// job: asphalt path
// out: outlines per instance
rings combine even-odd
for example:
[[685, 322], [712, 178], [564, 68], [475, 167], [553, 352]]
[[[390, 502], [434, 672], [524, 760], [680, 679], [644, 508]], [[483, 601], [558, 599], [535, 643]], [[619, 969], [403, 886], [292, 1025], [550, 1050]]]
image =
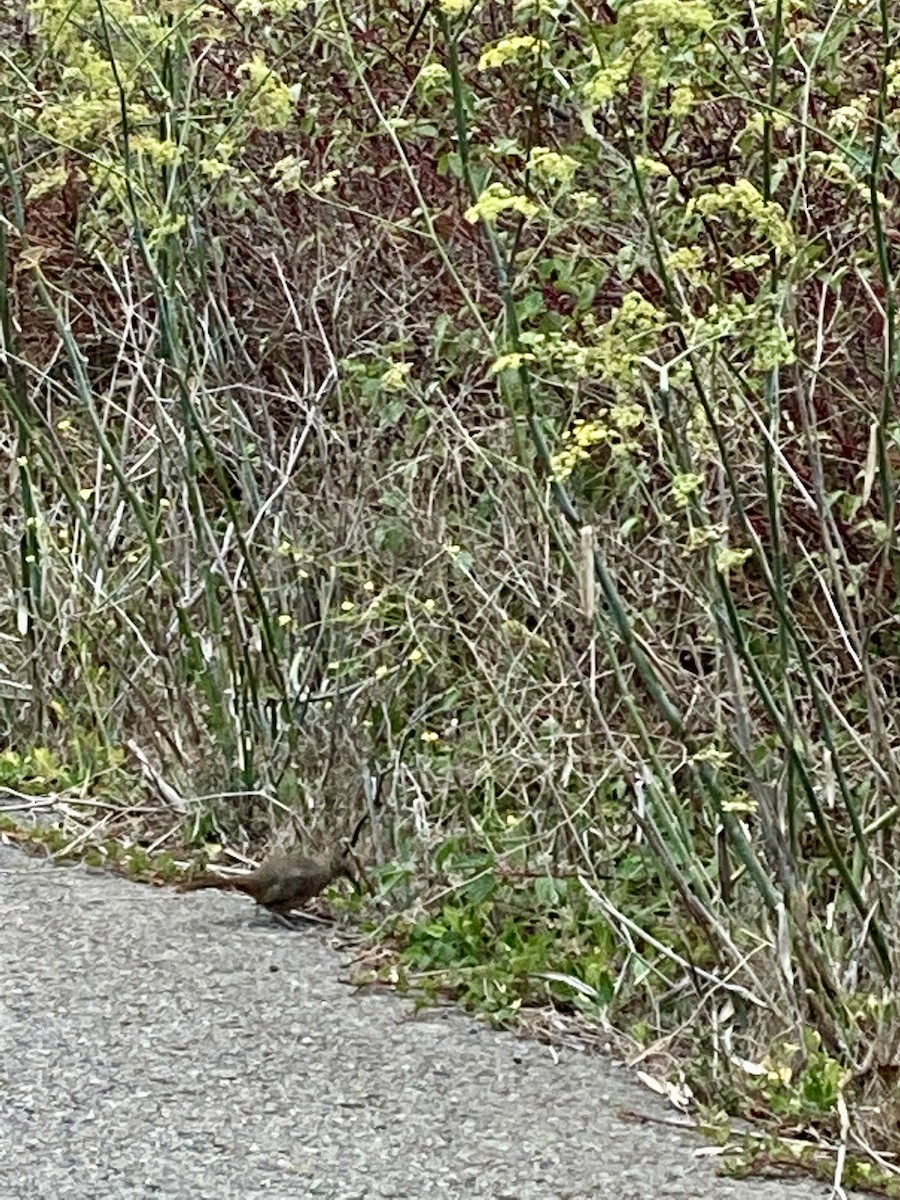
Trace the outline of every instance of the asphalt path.
[[[258, 916], [246, 898], [214, 891], [183, 895], [72, 867], [55, 867], [0, 845], [0, 1200], [144, 1200], [284, 1200], [373, 1198], [531, 1200], [824, 1200], [831, 1190], [812, 1181], [734, 1181], [720, 1177], [700, 1138], [664, 1123], [676, 1114], [607, 1056], [550, 1047], [498, 1033], [453, 1010], [428, 1010], [413, 1017], [411, 1003], [393, 995], [356, 992], [347, 983], [349, 954], [332, 949], [321, 927], [291, 933]], [[660, 1119], [646, 1122], [625, 1119], [623, 1109]]]

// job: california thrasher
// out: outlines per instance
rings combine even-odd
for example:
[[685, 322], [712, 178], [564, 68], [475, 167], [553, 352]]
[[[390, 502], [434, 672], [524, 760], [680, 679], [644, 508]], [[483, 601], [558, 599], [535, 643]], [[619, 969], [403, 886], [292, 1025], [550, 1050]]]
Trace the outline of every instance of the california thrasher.
[[180, 885], [178, 891], [186, 892], [210, 888], [239, 891], [253, 898], [259, 906], [282, 918], [319, 894], [330, 882], [342, 875], [352, 879], [353, 875], [348, 857], [343, 851], [335, 851], [326, 863], [284, 852], [271, 856], [256, 870], [244, 875], [227, 876], [205, 873]]

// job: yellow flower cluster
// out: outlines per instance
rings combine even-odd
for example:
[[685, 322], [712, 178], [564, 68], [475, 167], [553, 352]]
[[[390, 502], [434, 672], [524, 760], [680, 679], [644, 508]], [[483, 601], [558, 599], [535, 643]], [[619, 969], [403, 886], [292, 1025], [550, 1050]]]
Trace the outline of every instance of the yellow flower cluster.
[[560, 184], [567, 185], [571, 183], [579, 167], [578, 161], [571, 156], [552, 151], [545, 147], [533, 147], [529, 153], [528, 162], [528, 169], [542, 181], [549, 184]]
[[[692, 69], [697, 52], [697, 45], [714, 26], [714, 17], [708, 5], [701, 0], [634, 0], [619, 9], [615, 32], [617, 43], [625, 46], [606, 61], [600, 48], [594, 49], [593, 60], [598, 69], [584, 88], [585, 99], [593, 105], [602, 105], [624, 90], [632, 77], [637, 76], [655, 83], [665, 78], [666, 82], [677, 84], [672, 101], [672, 115], [685, 116], [693, 100], [693, 92], [686, 82], [675, 73]], [[683, 62], [679, 63], [679, 55], [683, 53]]]
[[670, 37], [674, 31], [689, 32], [710, 32], [715, 21], [712, 12], [703, 0], [634, 0], [629, 4], [623, 6], [619, 15], [619, 23], [626, 32], [640, 29], [657, 31]]
[[687, 116], [693, 106], [694, 96], [693, 89], [687, 85], [680, 85], [673, 90], [668, 110], [669, 115], [677, 119]]
[[131, 141], [131, 149], [138, 154], [146, 157], [154, 167], [173, 166], [183, 158], [183, 149], [172, 139], [161, 140], [146, 134], [136, 134]]
[[529, 35], [519, 35], [505, 38], [481, 53], [478, 66], [480, 70], [496, 69], [523, 55], [529, 55], [535, 59], [548, 49], [547, 43], [542, 40]]
[[753, 341], [754, 354], [752, 368], [762, 374], [777, 367], [790, 365], [796, 361], [795, 343], [794, 336], [785, 329], [781, 323], [776, 320], [772, 324], [755, 329]]
[[553, 479], [562, 483], [583, 462], [589, 460], [591, 447], [606, 443], [614, 457], [623, 457], [640, 449], [640, 443], [631, 435], [644, 425], [646, 415], [640, 405], [633, 404], [615, 404], [607, 411], [605, 421], [578, 419], [563, 433], [561, 449], [551, 457], [551, 471]]
[[723, 213], [730, 213], [746, 221], [766, 243], [778, 252], [789, 256], [796, 248], [796, 241], [790, 222], [786, 219], [782, 206], [774, 201], [765, 201], [754, 185], [747, 179], [740, 179], [735, 183], [721, 183], [714, 191], [690, 200], [687, 207], [688, 216], [695, 210], [708, 218], [714, 218]]
[[[785, 328], [780, 314], [774, 310], [771, 297], [765, 292], [756, 302], [749, 302], [743, 297], [735, 297], [729, 304], [710, 303], [702, 315], [688, 318], [686, 331], [690, 342], [695, 345], [730, 339], [743, 350], [753, 354], [748, 367], [755, 372], [764, 373], [777, 367], [791, 365], [796, 359], [795, 335]], [[691, 440], [696, 445], [706, 438], [706, 421], [697, 411], [691, 421], [691, 426], [696, 431]]]
[[866, 121], [868, 104], [863, 97], [857, 97], [846, 104], [835, 108], [830, 114], [827, 121], [827, 128], [832, 134], [849, 133], [855, 133], [861, 124]]
[[583, 377], [593, 372], [593, 348], [582, 344], [555, 331], [549, 333], [526, 331], [521, 336], [522, 343], [532, 347], [532, 356], [542, 363], [552, 366], [562, 373], [576, 377]]
[[727, 574], [730, 570], [740, 566], [752, 556], [753, 550], [746, 548], [741, 549], [724, 547], [719, 552], [716, 559], [716, 569], [722, 574]]
[[502, 183], [491, 183], [480, 195], [478, 201], [465, 212], [465, 219], [473, 224], [480, 220], [493, 224], [501, 214], [507, 211], [514, 211], [527, 218], [533, 216], [538, 210], [538, 205], [523, 195], [512, 194]]
[[527, 352], [510, 352], [497, 358], [491, 366], [490, 370], [491, 374], [499, 374], [506, 371], [518, 371], [522, 364], [536, 362], [536, 357], [533, 353]]
[[656, 349], [659, 332], [667, 320], [666, 315], [638, 293], [632, 292], [624, 297], [621, 306], [613, 311], [608, 321], [598, 327], [590, 314], [583, 321], [587, 341], [581, 343], [558, 332], [524, 331], [520, 340], [538, 361], [565, 375], [576, 378], [599, 376], [627, 396], [640, 369], [640, 359]]
[[699, 493], [703, 484], [703, 477], [695, 473], [682, 473], [673, 477], [672, 486], [676, 505], [681, 508], [687, 507], [691, 497]]
[[609, 66], [598, 70], [584, 88], [584, 96], [589, 103], [599, 106], [605, 104], [626, 88], [633, 71], [633, 62], [630, 55], [623, 55]]
[[722, 524], [711, 524], [707, 525], [692, 526], [688, 533], [686, 545], [689, 551], [699, 550], [718, 542], [726, 535], [727, 529]]
[[[36, 114], [36, 121], [38, 128], [60, 143], [72, 146], [94, 146], [98, 140], [111, 129], [117, 128], [121, 120], [120, 100], [117, 92], [111, 92], [102, 96], [78, 95], [61, 104], [44, 104]], [[151, 111], [146, 105], [130, 101], [127, 112], [135, 125], [150, 123], [152, 119]]]
[[393, 363], [387, 368], [380, 378], [380, 384], [381, 390], [391, 393], [401, 392], [408, 387], [408, 378], [412, 368], [412, 364], [407, 362]]
[[419, 71], [416, 82], [423, 90], [428, 91], [445, 84], [450, 80], [450, 72], [440, 63], [432, 62], [424, 65]]
[[618, 310], [614, 310], [608, 322], [601, 329], [595, 354], [597, 368], [609, 382], [627, 383], [635, 378], [641, 357], [655, 346], [657, 333], [666, 322], [666, 315], [637, 292], [632, 292], [625, 295]]
[[568, 478], [580, 463], [590, 458], [590, 448], [609, 440], [610, 428], [596, 421], [587, 421], [579, 418], [563, 435], [563, 446], [551, 459], [552, 476], [558, 483]]
[[272, 131], [285, 128], [293, 117], [294, 99], [291, 89], [265, 61], [262, 55], [257, 54], [238, 68], [237, 74], [247, 76], [247, 84], [245, 88], [247, 111], [259, 130]]
[[515, 0], [513, 7], [514, 17], [518, 20], [526, 20], [534, 18], [555, 18], [561, 15], [568, 6], [569, 0]]
[[275, 192], [284, 193], [291, 193], [300, 190], [304, 182], [304, 171], [309, 165], [308, 160], [298, 158], [296, 155], [288, 155], [275, 163], [270, 169], [269, 176], [273, 180]]
[[578, 190], [570, 193], [570, 199], [575, 207], [576, 212], [580, 215], [585, 215], [593, 212], [600, 204], [600, 198], [596, 193], [585, 190]]
[[669, 167], [663, 162], [657, 159], [647, 156], [637, 155], [634, 161], [636, 170], [642, 175], [665, 177], [671, 174]]
[[702, 268], [705, 257], [704, 251], [698, 246], [691, 247], [681, 247], [670, 253], [666, 259], [666, 267], [671, 271], [684, 273], [686, 275], [693, 275]]
[[645, 411], [638, 403], [616, 403], [610, 407], [609, 416], [615, 432], [624, 436], [642, 427], [645, 421]]

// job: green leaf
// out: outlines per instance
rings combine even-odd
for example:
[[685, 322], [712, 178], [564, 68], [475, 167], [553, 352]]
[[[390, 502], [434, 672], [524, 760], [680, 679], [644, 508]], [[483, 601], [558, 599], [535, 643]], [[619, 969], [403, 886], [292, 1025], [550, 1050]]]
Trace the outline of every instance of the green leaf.
[[493, 873], [488, 872], [473, 879], [458, 889], [458, 894], [473, 904], [481, 904], [496, 892], [497, 882]]

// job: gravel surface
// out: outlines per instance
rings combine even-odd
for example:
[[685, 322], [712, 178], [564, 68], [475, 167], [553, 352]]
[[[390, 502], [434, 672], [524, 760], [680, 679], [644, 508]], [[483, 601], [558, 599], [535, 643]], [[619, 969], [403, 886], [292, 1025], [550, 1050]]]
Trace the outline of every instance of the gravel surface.
[[282, 1200], [375, 1198], [530, 1200], [666, 1200], [822, 1200], [830, 1190], [817, 1184], [720, 1180], [709, 1157], [697, 1157], [700, 1140], [665, 1125], [630, 1123], [615, 1114], [622, 1107], [666, 1118], [667, 1110], [622, 1068], [601, 1057], [551, 1049], [492, 1031], [453, 1011], [427, 1012], [412, 1020], [410, 1003], [389, 995], [359, 995], [340, 981], [347, 958], [330, 949], [320, 928], [294, 933], [268, 923], [244, 898], [214, 892], [180, 895], [71, 867], [58, 869], [0, 846], [0, 1200], [163, 1198], [167, 1200]]

